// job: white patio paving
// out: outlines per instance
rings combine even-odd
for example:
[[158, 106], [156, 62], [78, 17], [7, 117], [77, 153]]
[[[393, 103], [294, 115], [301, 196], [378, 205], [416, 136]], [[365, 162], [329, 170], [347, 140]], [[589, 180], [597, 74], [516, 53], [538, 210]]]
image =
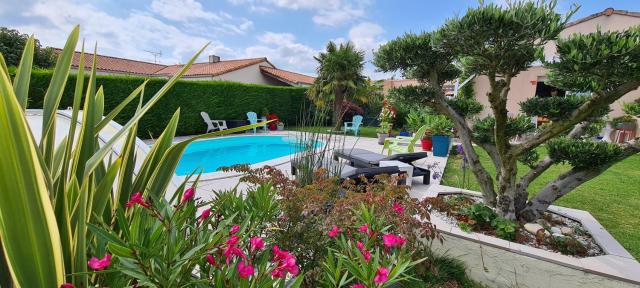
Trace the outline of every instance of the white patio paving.
[[[232, 189], [237, 186], [242, 190], [247, 186], [238, 183], [241, 175], [229, 173], [216, 172], [214, 178], [207, 180], [200, 180], [197, 188], [199, 197], [206, 199], [214, 195], [213, 191], [227, 190]], [[344, 137], [344, 148], [359, 148], [367, 150], [381, 154], [382, 146], [377, 143], [377, 139], [373, 138], [347, 136], [339, 135], [338, 137]], [[440, 185], [441, 178], [433, 179], [432, 177], [429, 185], [422, 184], [422, 177], [413, 177], [410, 193], [411, 196], [420, 199], [425, 197], [430, 186], [435, 185]], [[429, 152], [430, 156], [424, 159], [414, 162], [414, 165], [425, 168], [436, 163], [437, 167], [436, 169], [441, 176], [447, 161], [447, 157], [435, 157]], [[287, 156], [273, 161], [264, 162], [258, 164], [268, 164], [279, 169], [291, 177], [290, 156]], [[300, 135], [300, 132], [290, 131], [272, 131], [265, 133], [259, 133], [255, 135], [289, 136], [295, 136]], [[180, 136], [175, 138], [175, 142], [183, 141], [193, 136]], [[249, 135], [254, 135], [251, 133], [245, 134], [237, 134], [223, 137], [233, 137]], [[144, 140], [148, 144], [152, 144], [154, 140]], [[421, 151], [420, 147], [416, 147], [416, 151]], [[253, 165], [255, 167], [260, 165]]]

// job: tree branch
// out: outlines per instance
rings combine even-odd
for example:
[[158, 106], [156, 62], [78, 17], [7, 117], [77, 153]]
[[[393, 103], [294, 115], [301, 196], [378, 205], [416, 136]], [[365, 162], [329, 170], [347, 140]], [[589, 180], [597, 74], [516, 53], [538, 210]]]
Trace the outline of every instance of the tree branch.
[[[519, 185], [521, 190], [522, 189], [526, 190], [531, 182], [537, 178], [545, 171], [557, 162], [548, 156], [539, 162], [529, 171], [525, 175], [521, 177]], [[577, 138], [582, 136], [586, 132], [586, 128], [592, 123], [589, 121], [578, 123], [566, 137], [573, 138]]]
[[640, 85], [640, 80], [624, 83], [614, 90], [609, 92], [603, 91], [596, 92], [592, 99], [588, 101], [578, 108], [565, 120], [552, 122], [548, 127], [543, 130], [534, 137], [522, 143], [514, 145], [512, 151], [512, 155], [519, 155], [546, 142], [550, 139], [558, 135], [572, 126], [584, 120], [595, 110], [602, 108], [611, 104], [629, 92], [637, 89]]
[[604, 165], [582, 170], [574, 168], [562, 174], [556, 179], [548, 184], [533, 198], [526, 204], [526, 208], [520, 214], [521, 218], [527, 221], [531, 221], [540, 217], [548, 208], [552, 203], [584, 183], [598, 176], [615, 164], [627, 158], [640, 152], [640, 137], [623, 144], [623, 153], [621, 157]]

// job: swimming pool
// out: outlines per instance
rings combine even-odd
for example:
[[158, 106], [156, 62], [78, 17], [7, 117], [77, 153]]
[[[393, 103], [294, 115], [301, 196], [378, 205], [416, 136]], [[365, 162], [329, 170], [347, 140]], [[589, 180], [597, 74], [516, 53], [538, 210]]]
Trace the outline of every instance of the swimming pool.
[[290, 155], [302, 150], [296, 143], [296, 138], [285, 136], [237, 136], [211, 139], [196, 141], [188, 145], [176, 169], [176, 174], [180, 176], [185, 176], [200, 168], [206, 173], [216, 172], [218, 168], [238, 164], [254, 164]]

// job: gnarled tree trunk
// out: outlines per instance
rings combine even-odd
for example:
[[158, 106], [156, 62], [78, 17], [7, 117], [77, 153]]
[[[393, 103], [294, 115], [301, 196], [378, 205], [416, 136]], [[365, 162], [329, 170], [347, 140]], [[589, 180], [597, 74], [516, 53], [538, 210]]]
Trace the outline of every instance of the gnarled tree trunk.
[[333, 130], [336, 131], [340, 131], [342, 127], [344, 113], [342, 110], [344, 100], [345, 97], [343, 89], [339, 88], [338, 88], [336, 89], [335, 90], [335, 94], [333, 104], [333, 118], [332, 116], [334, 126]]

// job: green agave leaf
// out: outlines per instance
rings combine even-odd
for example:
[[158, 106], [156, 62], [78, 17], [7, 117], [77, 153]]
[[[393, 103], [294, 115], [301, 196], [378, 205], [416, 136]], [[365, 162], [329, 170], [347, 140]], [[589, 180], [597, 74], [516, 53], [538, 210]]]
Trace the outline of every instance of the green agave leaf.
[[208, 43], [198, 51], [179, 72], [174, 75], [140, 110], [140, 111], [133, 116], [123, 127], [86, 162], [85, 170], [90, 172], [94, 170], [109, 152], [111, 148], [120, 138], [125, 133], [127, 133], [130, 128], [141, 119], [144, 114], [176, 83], [191, 66], [196, 59], [208, 45]]
[[[177, 110], [167, 124], [165, 129], [163, 132], [154, 144], [145, 158], [137, 174], [131, 193], [142, 191], [146, 187], [155, 168], [162, 161], [162, 157], [171, 146], [176, 132], [179, 118], [179, 109]], [[128, 200], [130, 195], [126, 195], [124, 200]]]
[[0, 237], [3, 242], [3, 248], [14, 284], [18, 287], [42, 287], [57, 286], [64, 281], [64, 267], [59, 233], [49, 195], [49, 180], [41, 158], [20, 104], [15, 94], [8, 75], [5, 70], [0, 70], [0, 131], [11, 131], [11, 137], [0, 137], [0, 192]]
[[99, 217], [103, 215], [107, 203], [111, 201], [112, 191], [117, 174], [120, 168], [121, 162], [121, 158], [117, 158], [114, 162], [109, 168], [104, 178], [102, 179], [97, 188], [92, 196], [91, 207], [89, 207], [88, 215], [94, 214]]
[[79, 35], [79, 26], [75, 26], [57, 60], [55, 68], [51, 79], [50, 84], [44, 97], [43, 110], [42, 139], [40, 144], [40, 148], [44, 157], [43, 159], [49, 169], [51, 166], [51, 160], [55, 143], [54, 144], [55, 132], [55, 115], [59, 105], [69, 74], [72, 58], [74, 54]]
[[115, 194], [112, 208], [112, 212], [116, 210], [120, 206], [124, 206], [128, 200], [132, 191], [134, 170], [135, 169], [136, 155], [136, 144], [137, 124], [132, 127], [127, 136], [121, 157], [121, 162], [120, 173], [118, 173], [118, 182]]
[[22, 109], [26, 109], [27, 105], [29, 85], [34, 55], [35, 38], [32, 35], [27, 41], [24, 48], [20, 63], [17, 69], [16, 74], [13, 85], [14, 91], [22, 108]]
[[9, 75], [8, 66], [7, 68], [6, 62], [1, 52], [0, 54], [0, 69], [7, 75]]
[[130, 93], [131, 94], [127, 97], [119, 104], [106, 116], [100, 121], [96, 127], [96, 134], [101, 130], [112, 120], [133, 100], [140, 95], [142, 95], [142, 91], [144, 91], [145, 86], [149, 80], [147, 78], [140, 86]]
[[79, 287], [88, 287], [88, 276], [83, 273], [87, 272], [87, 248], [86, 250], [87, 243], [86, 234], [87, 230], [86, 226], [88, 199], [89, 190], [93, 190], [92, 183], [86, 183], [80, 188], [75, 178], [72, 178], [71, 187], [78, 190], [78, 195], [77, 206], [72, 216], [72, 220], [71, 224], [74, 235], [73, 248], [73, 260], [72, 273], [81, 273], [81, 274], [73, 276], [73, 283]]

